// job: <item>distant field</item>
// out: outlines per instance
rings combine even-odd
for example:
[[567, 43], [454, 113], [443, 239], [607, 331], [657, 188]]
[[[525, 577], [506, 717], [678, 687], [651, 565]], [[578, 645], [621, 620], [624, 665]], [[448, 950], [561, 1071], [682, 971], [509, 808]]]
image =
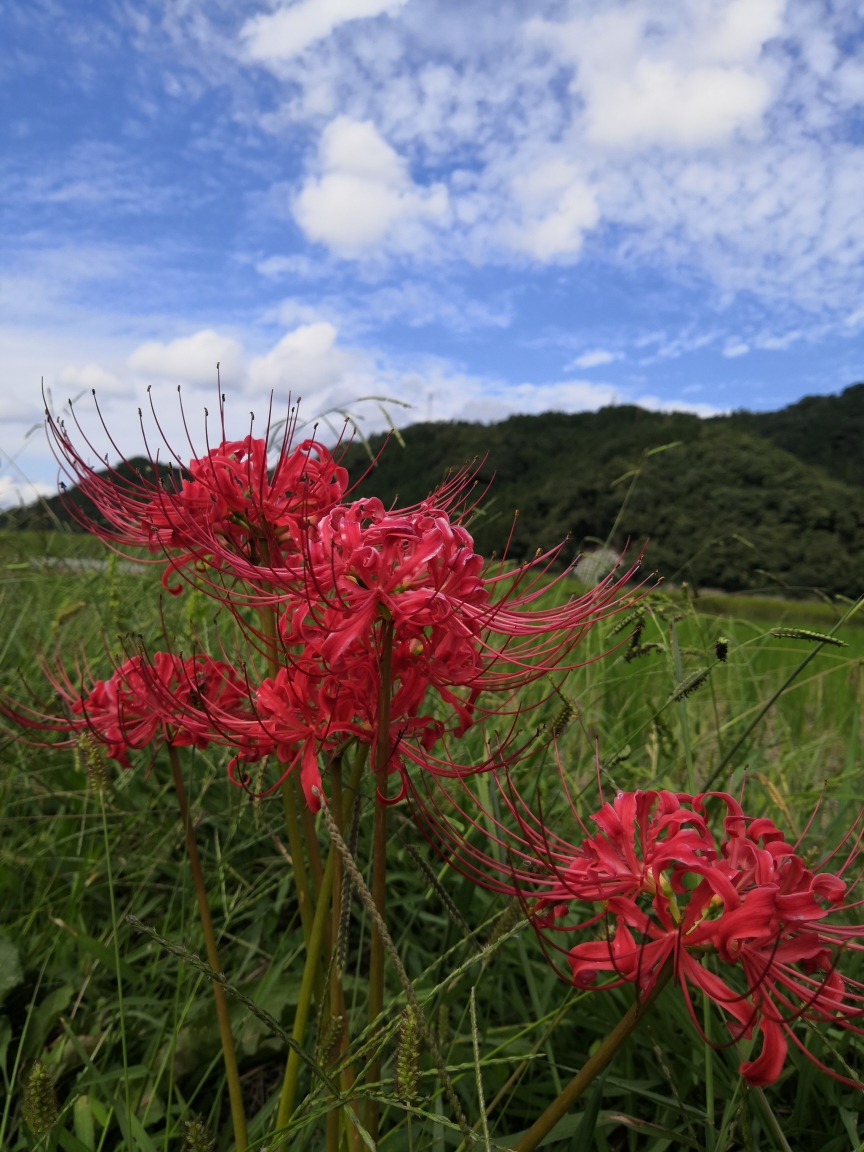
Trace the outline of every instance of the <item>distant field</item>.
[[[840, 620], [852, 602], [847, 599], [839, 599], [829, 603], [817, 600], [784, 599], [780, 597], [700, 592], [696, 602], [696, 607], [700, 614], [737, 618], [757, 622], [781, 623], [817, 629], [829, 629]], [[856, 614], [849, 624], [856, 628], [864, 628], [864, 614]]]

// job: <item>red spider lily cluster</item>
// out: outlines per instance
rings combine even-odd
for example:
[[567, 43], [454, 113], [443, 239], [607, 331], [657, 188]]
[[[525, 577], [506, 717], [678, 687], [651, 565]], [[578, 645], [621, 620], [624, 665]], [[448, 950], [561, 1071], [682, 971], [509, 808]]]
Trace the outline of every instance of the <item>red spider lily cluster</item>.
[[[764, 1086], [779, 1078], [790, 1041], [824, 1069], [793, 1029], [797, 1022], [820, 1022], [863, 1034], [864, 985], [840, 973], [836, 965], [845, 950], [864, 951], [862, 926], [849, 922], [851, 888], [843, 877], [858, 856], [864, 828], [858, 834], [841, 868], [823, 872], [837, 852], [810, 869], [770, 819], [748, 817], [733, 796], [718, 792], [695, 795], [665, 791], [621, 792], [590, 818], [598, 830], [593, 834], [582, 824], [583, 837], [576, 846], [555, 835], [508, 781], [499, 791], [517, 831], [481, 809], [485, 831], [489, 826], [500, 851], [493, 855], [457, 829], [472, 823], [463, 810], [458, 825], [444, 816], [444, 802], [412, 790], [415, 815], [433, 844], [459, 869], [482, 884], [518, 898], [541, 937], [548, 956], [555, 950], [567, 954], [567, 977], [576, 987], [609, 989], [628, 982], [647, 995], [669, 962], [695, 1025], [702, 1032], [691, 1002], [691, 988], [704, 992], [724, 1014], [734, 1042], [762, 1033], [760, 1055], [741, 1064], [740, 1072], [751, 1085]], [[551, 932], [593, 936], [567, 948], [555, 943]], [[722, 807], [722, 835], [716, 837], [709, 826], [709, 808]], [[850, 1087], [859, 1084], [825, 1068]]]
[[[65, 474], [98, 509], [100, 520], [88, 519], [71, 500], [68, 507], [84, 526], [117, 549], [145, 548], [166, 565], [162, 584], [178, 593], [187, 580], [229, 609], [248, 640], [246, 660], [135, 654], [107, 680], [94, 682], [80, 666], [74, 678], [62, 668], [51, 670], [53, 685], [64, 703], [64, 716], [51, 719], [38, 706], [4, 705], [20, 724], [91, 733], [121, 764], [158, 734], [174, 745], [222, 744], [232, 749], [231, 779], [246, 785], [245, 765], [275, 754], [284, 776], [297, 769], [308, 805], [318, 809], [319, 762], [352, 740], [376, 748], [384, 666], [389, 666], [388, 769], [395, 773], [408, 760], [441, 775], [462, 775], [517, 761], [526, 746], [516, 692], [525, 685], [574, 666], [571, 655], [588, 627], [618, 609], [629, 572], [551, 610], [536, 604], [550, 589], [550, 567], [560, 558], [560, 546], [521, 567], [486, 566], [465, 526], [473, 477], [463, 470], [419, 506], [386, 509], [378, 499], [350, 500], [347, 471], [326, 446], [312, 438], [293, 445], [290, 419], [274, 460], [268, 462], [267, 437], [222, 442], [166, 472], [152, 454], [149, 478], [126, 467], [98, 471], [87, 462], [66, 428], [48, 418], [53, 445]], [[441, 740], [448, 732], [458, 735], [491, 714], [507, 717], [492, 754], [471, 765], [454, 760]], [[260, 627], [250, 627], [246, 607], [257, 609]]]

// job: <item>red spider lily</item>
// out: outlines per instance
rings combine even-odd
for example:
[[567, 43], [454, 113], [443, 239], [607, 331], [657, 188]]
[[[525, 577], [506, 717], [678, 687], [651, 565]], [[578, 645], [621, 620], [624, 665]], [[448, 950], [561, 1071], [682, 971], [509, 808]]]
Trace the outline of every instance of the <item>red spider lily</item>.
[[[284, 569], [231, 559], [236, 575], [280, 588], [278, 594], [251, 592], [246, 602], [276, 608], [283, 668], [272, 685], [259, 690], [257, 720], [276, 740], [283, 763], [302, 758], [306, 800], [316, 809], [313, 738], [325, 753], [349, 737], [375, 745], [380, 702], [381, 632], [385, 620], [393, 624], [390, 744], [422, 766], [445, 775], [486, 770], [512, 752], [516, 724], [525, 724], [525, 704], [512, 704], [513, 731], [507, 749], [499, 745], [482, 763], [466, 766], [429, 750], [449, 724], [419, 712], [432, 688], [456, 722], [451, 729], [458, 737], [480, 717], [508, 715], [509, 701], [477, 704], [483, 690], [510, 694], [539, 677], [574, 666], [564, 660], [589, 627], [622, 607], [622, 588], [634, 569], [618, 580], [609, 579], [587, 595], [547, 611], [533, 606], [550, 588], [544, 578], [560, 547], [540, 559], [536, 573], [529, 564], [512, 573], [488, 577], [468, 531], [451, 517], [448, 507], [462, 491], [461, 479], [416, 508], [387, 512], [377, 498], [337, 507], [304, 529], [303, 566]], [[233, 588], [228, 602], [240, 624], [250, 630], [235, 605], [240, 598]], [[264, 650], [265, 636], [253, 629], [252, 642]], [[390, 756], [390, 771], [395, 771], [400, 761]]]
[[[196, 576], [204, 591], [233, 606], [240, 600], [278, 612], [287, 663], [291, 648], [314, 649], [329, 672], [338, 675], [341, 655], [357, 641], [372, 655], [375, 626], [383, 614], [394, 621], [394, 644], [411, 641], [431, 684], [444, 690], [465, 686], [468, 698], [464, 703], [463, 728], [470, 720], [474, 702], [481, 691], [512, 691], [533, 680], [573, 666], [567, 659], [590, 626], [621, 607], [621, 591], [639, 563], [616, 580], [609, 578], [584, 597], [570, 597], [557, 608], [538, 608], [538, 599], [550, 594], [549, 568], [559, 560], [563, 544], [512, 571], [489, 574], [461, 520], [472, 508], [466, 507], [473, 478], [468, 469], [457, 473], [429, 499], [414, 507], [387, 511], [376, 498], [341, 506], [349, 477], [327, 449], [312, 439], [291, 448], [297, 409], [287, 423], [277, 461], [267, 470], [266, 438], [229, 441], [224, 436], [219, 446], [185, 464], [174, 456], [183, 472], [167, 485], [158, 480], [158, 460], [148, 451], [157, 479], [129, 478], [113, 469], [99, 476], [85, 460], [66, 428], [48, 416], [48, 427], [60, 465], [109, 522], [107, 529], [69, 508], [86, 528], [113, 544], [145, 546], [166, 554], [171, 572], [197, 560]], [[225, 575], [248, 585], [226, 587]]]
[[[599, 830], [573, 846], [550, 831], [507, 781], [499, 793], [515, 823], [515, 831], [479, 806], [479, 818], [458, 807], [458, 824], [448, 817], [442, 788], [436, 797], [410, 789], [416, 817], [431, 842], [456, 868], [483, 885], [520, 899], [547, 949], [567, 953], [569, 980], [579, 987], [604, 989], [630, 982], [647, 995], [670, 956], [676, 981], [698, 1029], [689, 988], [701, 990], [726, 1014], [733, 1041], [762, 1033], [760, 1055], [741, 1064], [741, 1074], [753, 1085], [773, 1084], [782, 1070], [790, 1040], [821, 1067], [793, 1030], [797, 1020], [819, 1022], [857, 1032], [864, 1012], [864, 986], [837, 970], [844, 950], [864, 951], [864, 928], [848, 922], [848, 889], [841, 875], [858, 856], [864, 829], [857, 835], [844, 866], [837, 872], [812, 872], [770, 819], [748, 817], [732, 797], [722, 793], [698, 795], [664, 792], [621, 792], [591, 818]], [[706, 801], [712, 796], [727, 806], [721, 839], [709, 831]], [[590, 929], [596, 938], [563, 949], [547, 933], [580, 933]], [[499, 849], [490, 853], [470, 832], [482, 818]], [[573, 904], [595, 904], [589, 916], [572, 921]], [[711, 969], [730, 972], [731, 982]], [[860, 1085], [825, 1068], [845, 1083]]]
[[[227, 605], [272, 667], [274, 653], [284, 667], [259, 684], [252, 674], [244, 710], [212, 704], [207, 735], [237, 749], [230, 771], [272, 750], [290, 772], [298, 762], [307, 800], [317, 809], [318, 757], [350, 738], [376, 745], [382, 690], [390, 696], [389, 770], [398, 768], [397, 744], [408, 759], [443, 775], [470, 773], [521, 760], [527, 745], [517, 739], [526, 722], [524, 705], [514, 692], [535, 680], [576, 666], [570, 654], [592, 625], [622, 608], [622, 590], [636, 568], [554, 608], [538, 607], [539, 598], [556, 594], [549, 568], [560, 558], [561, 546], [512, 571], [489, 572], [464, 525], [471, 475], [464, 469], [421, 505], [387, 511], [376, 498], [342, 505], [348, 476], [325, 448], [310, 439], [292, 450], [289, 421], [278, 460], [268, 472], [264, 440], [226, 441], [187, 464], [173, 486], [95, 473], [84, 461], [66, 430], [48, 419], [60, 460], [111, 526], [85, 525], [114, 544], [144, 544], [168, 557], [170, 571], [193, 565], [195, 583]], [[510, 716], [510, 730], [480, 763], [461, 764], [444, 751], [432, 756], [431, 745], [448, 729], [459, 736], [479, 718]], [[197, 730], [196, 710], [172, 695], [157, 673], [148, 685], [156, 713], [171, 716], [177, 728]], [[244, 603], [276, 617], [277, 652], [271, 634], [250, 627], [237, 607]], [[385, 620], [392, 623], [392, 667], [389, 685], [381, 685], [381, 631]], [[423, 713], [430, 688], [439, 697], [450, 720]], [[479, 700], [483, 692], [505, 693], [504, 700]]]
[[94, 470], [64, 426], [47, 414], [47, 425], [56, 456], [66, 476], [93, 502], [108, 526], [87, 517], [73, 501], [67, 504], [70, 514], [88, 531], [112, 544], [164, 553], [170, 562], [163, 581], [166, 585], [170, 572], [196, 560], [225, 565], [217, 556], [239, 557], [254, 565], [278, 556], [282, 567], [290, 564], [289, 556], [299, 554], [301, 532], [341, 500], [348, 486], [348, 472], [335, 461], [330, 450], [313, 438], [292, 445], [297, 410], [286, 425], [276, 462], [267, 466], [267, 439], [248, 436], [236, 442], [223, 439], [218, 446], [184, 463], [174, 455], [179, 471], [166, 477], [164, 467], [148, 452], [154, 479], [149, 479], [127, 465], [123, 471], [113, 468]]
[[[462, 490], [457, 485], [414, 508], [386, 512], [377, 498], [337, 507], [308, 531], [304, 573], [305, 599], [285, 594], [280, 606], [279, 630], [285, 661], [316, 659], [341, 708], [360, 718], [361, 729], [374, 741], [380, 692], [380, 633], [385, 619], [393, 624], [391, 734], [395, 728], [406, 756], [427, 769], [445, 775], [482, 771], [505, 762], [505, 749], [500, 744], [482, 763], [469, 766], [430, 753], [431, 743], [448, 725], [418, 714], [428, 690], [433, 689], [456, 722], [451, 730], [459, 737], [480, 717], [512, 716], [510, 744], [519, 724], [526, 725], [525, 701], [513, 701], [516, 690], [541, 677], [573, 667], [566, 658], [591, 626], [622, 607], [622, 588], [635, 569], [617, 580], [609, 579], [584, 597], [571, 597], [561, 608], [537, 609], [533, 605], [550, 590], [545, 576], [560, 547], [537, 560], [538, 572], [529, 564], [511, 573], [488, 576], [467, 529], [452, 519], [447, 507]], [[508, 694], [509, 699], [477, 703], [483, 691]], [[407, 738], [422, 733], [420, 744]]]
[[544, 609], [535, 607], [562, 579], [547, 580], [551, 565], [559, 558], [563, 544], [516, 570], [489, 575], [467, 529], [451, 517], [451, 504], [460, 493], [456, 488], [442, 496], [439, 492], [415, 508], [386, 510], [377, 498], [335, 508], [306, 536], [306, 601], [286, 611], [281, 621], [285, 645], [300, 644], [314, 649], [326, 664], [337, 667], [340, 655], [356, 641], [365, 641], [382, 615], [393, 620], [395, 641], [413, 641], [416, 654], [422, 658], [433, 686], [469, 686], [475, 696], [482, 691], [511, 691], [545, 675], [571, 667], [566, 658], [593, 624], [619, 609], [622, 590], [639, 563], [615, 580], [607, 580], [583, 597], [570, 597], [559, 607]]
[[[343, 656], [339, 676], [334, 675], [312, 658], [299, 656], [275, 675], [256, 682], [247, 669], [245, 687], [250, 707], [243, 710], [215, 699], [207, 704], [208, 738], [237, 751], [228, 766], [231, 780], [245, 787], [249, 779], [241, 765], [275, 752], [278, 763], [288, 765], [266, 792], [271, 792], [299, 765], [301, 786], [310, 809], [317, 812], [320, 802], [314, 788], [322, 788], [317, 756], [333, 753], [349, 739], [375, 747], [377, 732], [377, 712], [380, 686], [377, 672], [362, 652], [355, 652], [352, 661]], [[418, 712], [428, 687], [421, 675], [411, 675], [410, 656], [393, 662], [399, 673], [394, 679], [391, 713], [390, 748], [406, 747], [409, 739], [423, 749], [439, 738], [444, 728], [443, 722]], [[149, 688], [156, 707], [167, 711], [181, 728], [194, 727], [198, 714], [170, 693], [157, 677], [151, 677]], [[389, 771], [396, 772], [401, 760], [393, 755]]]
[[[80, 733], [88, 733], [105, 746], [107, 755], [126, 768], [132, 767], [127, 753], [147, 747], [159, 733], [174, 746], [195, 746], [202, 749], [224, 737], [218, 723], [230, 717], [235, 724], [251, 714], [247, 684], [230, 665], [201, 654], [185, 660], [172, 654], [157, 653], [151, 661], [139, 655], [122, 662], [110, 678], [77, 687], [61, 666], [55, 671], [45, 669], [64, 709], [64, 716], [52, 715], [39, 708], [22, 705], [4, 696], [0, 701], [0, 712], [25, 729], [55, 732], [69, 738], [53, 742], [60, 746], [72, 746]], [[273, 748], [260, 739], [249, 744], [245, 755], [256, 760]]]
[[162, 491], [142, 509], [141, 528], [147, 531], [149, 550], [179, 553], [171, 563], [178, 568], [192, 560], [209, 559], [226, 548], [234, 555], [255, 561], [269, 555], [278, 555], [285, 566], [291, 556], [300, 556], [299, 541], [304, 525], [315, 522], [327, 509], [338, 503], [347, 487], [347, 471], [336, 463], [328, 449], [314, 440], [304, 440], [289, 453], [282, 453], [271, 470], [267, 466], [265, 441], [247, 436], [243, 441], [222, 443], [203, 457], [185, 465], [192, 478], [181, 482], [179, 492]]

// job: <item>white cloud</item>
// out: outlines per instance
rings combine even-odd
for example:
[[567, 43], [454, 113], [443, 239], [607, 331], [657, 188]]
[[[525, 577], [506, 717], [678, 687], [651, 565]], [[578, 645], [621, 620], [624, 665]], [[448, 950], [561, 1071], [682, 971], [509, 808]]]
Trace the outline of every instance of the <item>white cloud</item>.
[[620, 354], [613, 353], [602, 349], [584, 352], [573, 361], [574, 366], [584, 369], [592, 368], [608, 364], [620, 358]]
[[663, 412], [683, 412], [705, 418], [728, 413], [729, 409], [720, 408], [706, 403], [692, 403], [676, 399], [662, 400], [655, 396], [645, 395], [634, 401], [636, 405], [650, 411]]
[[805, 333], [799, 329], [794, 329], [781, 335], [777, 335], [769, 333], [763, 333], [756, 337], [753, 342], [757, 348], [772, 351], [783, 351], [802, 339]]
[[371, 290], [366, 284], [358, 291], [288, 297], [265, 315], [268, 321], [275, 320], [287, 327], [323, 320], [333, 323], [343, 335], [349, 334], [354, 337], [395, 321], [417, 328], [440, 324], [451, 331], [462, 333], [484, 328], [507, 328], [512, 319], [512, 307], [509, 301], [479, 299], [464, 292], [460, 287], [449, 284], [439, 287], [420, 281], [405, 280]]
[[592, 15], [561, 22], [531, 22], [529, 30], [545, 36], [561, 55], [575, 62], [578, 71], [572, 86], [585, 102], [586, 140], [600, 145], [627, 146], [657, 144], [690, 147], [722, 142], [736, 131], [756, 128], [772, 97], [771, 77], [760, 58], [764, 44], [781, 33], [785, 0], [686, 0], [676, 4], [609, 5]]
[[71, 392], [96, 390], [97, 396], [108, 395], [119, 397], [132, 395], [132, 388], [128, 381], [122, 380], [96, 363], [90, 363], [81, 368], [66, 366], [59, 374], [58, 381]]
[[568, 412], [595, 411], [603, 407], [621, 403], [623, 398], [621, 392], [612, 386], [579, 380], [573, 380], [547, 384], [521, 384], [507, 389], [507, 401], [511, 412], [523, 412], [531, 414], [538, 414], [549, 411], [564, 411]]
[[412, 181], [405, 162], [381, 136], [372, 122], [354, 120], [343, 116], [332, 121], [322, 133], [318, 160], [320, 175], [308, 178], [293, 205], [297, 222], [310, 240], [323, 243], [342, 256], [357, 256], [386, 242], [395, 231], [400, 247], [419, 248], [423, 241], [423, 231], [416, 226], [424, 220], [442, 221], [448, 206], [447, 191], [441, 183], [426, 189], [418, 187]]
[[0, 420], [5, 422], [28, 423], [41, 420], [44, 410], [41, 398], [34, 390], [24, 394], [15, 392], [0, 395]]
[[556, 157], [517, 175], [512, 180], [512, 190], [521, 211], [519, 222], [505, 227], [502, 232], [516, 248], [524, 249], [541, 261], [564, 255], [575, 255], [580, 249], [586, 232], [597, 224], [600, 214], [596, 196], [578, 165]]
[[407, 0], [302, 0], [289, 6], [281, 6], [273, 13], [256, 15], [245, 22], [240, 33], [248, 57], [253, 60], [271, 62], [289, 59], [301, 53], [312, 44], [329, 36], [336, 27], [349, 21], [378, 16], [385, 13], [393, 15], [405, 4]]
[[305, 280], [318, 278], [329, 270], [319, 261], [313, 261], [307, 256], [299, 254], [288, 256], [273, 255], [257, 262], [255, 266], [257, 271], [267, 277], [276, 278], [291, 276]]
[[727, 358], [736, 358], [747, 354], [751, 350], [748, 344], [739, 340], [732, 340], [727, 343], [723, 350], [723, 356]]
[[150, 341], [142, 344], [131, 353], [126, 362], [128, 370], [147, 378], [154, 378], [203, 385], [215, 384], [217, 362], [221, 367], [221, 380], [228, 385], [242, 373], [242, 346], [235, 340], [207, 328], [188, 337], [180, 337], [168, 343]]
[[337, 329], [331, 324], [323, 321], [300, 326], [283, 337], [268, 354], [252, 358], [248, 371], [248, 384], [252, 392], [259, 395], [273, 390], [281, 400], [291, 394], [292, 398], [304, 397], [307, 402], [321, 395], [349, 384], [351, 376], [356, 375], [365, 362], [360, 353], [347, 351], [336, 347]]
[[4, 475], [0, 475], [0, 508], [8, 508], [27, 505], [31, 503], [40, 496], [52, 496], [57, 494], [56, 486], [40, 481], [33, 482]]

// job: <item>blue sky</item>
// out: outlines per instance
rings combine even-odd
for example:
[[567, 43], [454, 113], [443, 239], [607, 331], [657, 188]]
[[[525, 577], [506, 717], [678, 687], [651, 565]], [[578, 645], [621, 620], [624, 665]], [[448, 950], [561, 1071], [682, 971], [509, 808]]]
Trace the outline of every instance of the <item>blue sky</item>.
[[[836, 391], [864, 377], [864, 5], [785, 4], [782, 0], [675, 0], [485, 3], [474, 0], [297, 0], [293, 3], [127, 0], [90, 6], [31, 0], [0, 4], [4, 117], [0, 155], [0, 469], [0, 502], [53, 486], [55, 468], [39, 431], [41, 377], [56, 408], [80, 393], [81, 420], [90, 428], [92, 386], [124, 451], [138, 450], [137, 409], [151, 387], [170, 435], [177, 432], [176, 385], [182, 384], [192, 420], [212, 398], [217, 359], [239, 432], [253, 407], [262, 417], [271, 388], [280, 407], [291, 389], [308, 416], [382, 393], [412, 407], [388, 406], [396, 419], [493, 419], [518, 411], [577, 410], [624, 402], [700, 412], [778, 407], [808, 393]], [[370, 431], [384, 422], [374, 402], [353, 406]]]

